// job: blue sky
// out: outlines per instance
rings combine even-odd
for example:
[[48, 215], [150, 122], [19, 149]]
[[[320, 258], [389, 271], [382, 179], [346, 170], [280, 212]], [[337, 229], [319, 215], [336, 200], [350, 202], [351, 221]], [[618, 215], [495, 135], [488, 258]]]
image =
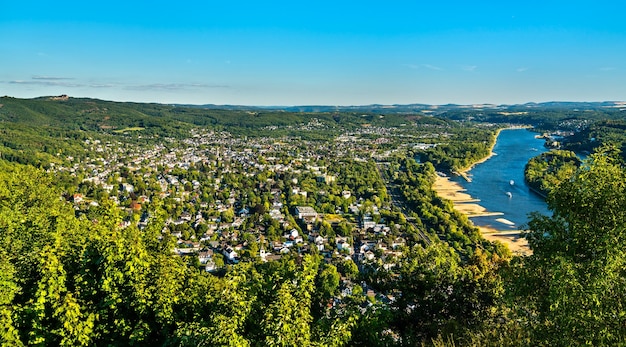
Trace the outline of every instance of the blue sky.
[[156, 1], [131, 3], [124, 1], [88, 2], [16, 1], [0, 0], [0, 95], [31, 97], [62, 94], [111, 100], [168, 103], [266, 105], [341, 105], [426, 103], [430, 104], [515, 103], [550, 101], [587, 101], [626, 100], [626, 3], [619, 1], [528, 1], [513, 3], [502, 1], [283, 1]]

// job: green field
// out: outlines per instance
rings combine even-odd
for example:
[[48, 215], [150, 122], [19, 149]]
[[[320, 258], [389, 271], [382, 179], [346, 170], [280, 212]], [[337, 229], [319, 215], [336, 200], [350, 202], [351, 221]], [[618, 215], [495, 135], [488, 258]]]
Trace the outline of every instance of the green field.
[[115, 133], [123, 133], [129, 131], [141, 131], [145, 129], [146, 128], [140, 127], [128, 127], [126, 128], [112, 131]]

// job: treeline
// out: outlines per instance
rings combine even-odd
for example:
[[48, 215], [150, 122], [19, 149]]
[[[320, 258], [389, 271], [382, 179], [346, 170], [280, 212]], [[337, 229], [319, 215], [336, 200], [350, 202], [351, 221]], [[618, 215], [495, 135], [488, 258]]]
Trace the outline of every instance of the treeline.
[[435, 166], [436, 169], [445, 172], [451, 172], [466, 169], [476, 162], [488, 156], [496, 140], [496, 129], [473, 126], [468, 126], [464, 127], [459, 127], [454, 130], [454, 136], [447, 139], [441, 139], [441, 143], [431, 148], [415, 151], [415, 156], [422, 162], [428, 162]]
[[429, 163], [419, 165], [409, 159], [400, 160], [400, 166], [395, 177], [404, 198], [411, 209], [416, 220], [416, 224], [445, 241], [460, 254], [466, 257], [471, 257], [478, 248], [489, 254], [494, 253], [501, 257], [508, 257], [510, 254], [504, 245], [487, 241], [481, 236], [479, 231], [463, 213], [458, 212], [450, 201], [440, 198], [432, 188], [436, 174], [433, 166]]
[[624, 112], [617, 108], [597, 107], [585, 107], [574, 103], [559, 106], [539, 105], [532, 107], [516, 106], [512, 106], [505, 109], [497, 110], [490, 109], [486, 110], [478, 109], [458, 109], [448, 110], [437, 115], [442, 118], [460, 121], [467, 121], [506, 124], [529, 125], [540, 131], [553, 131], [558, 130], [579, 131], [583, 129], [591, 123], [606, 120], [623, 120], [625, 116]]
[[82, 142], [87, 138], [87, 133], [75, 130], [66, 130], [59, 128], [41, 127], [37, 127], [26, 124], [16, 123], [2, 123], [0, 126], [0, 158], [6, 160], [23, 164], [28, 164], [37, 167], [43, 167], [53, 163], [59, 163], [64, 161], [68, 157], [73, 157], [80, 158], [86, 155]]
[[537, 192], [545, 197], [561, 183], [571, 178], [581, 165], [581, 161], [573, 151], [553, 150], [541, 154], [533, 158], [526, 164], [524, 172], [525, 180], [529, 186]]
[[148, 133], [167, 134], [175, 136], [192, 125], [214, 127], [219, 130], [226, 128], [236, 131], [257, 130], [267, 127], [302, 126], [316, 118], [329, 127], [336, 125], [344, 127], [380, 126], [395, 127], [407, 125], [413, 122], [439, 124], [444, 120], [505, 124], [518, 124], [531, 125], [540, 130], [550, 131], [557, 130], [583, 130], [589, 123], [607, 120], [624, 120], [624, 112], [619, 109], [576, 104], [524, 106], [511, 106], [505, 109], [485, 109], [449, 108], [443, 107], [441, 112], [435, 112], [433, 116], [425, 116], [421, 108], [399, 114], [390, 109], [388, 113], [383, 112], [384, 109], [373, 109], [369, 112], [337, 110], [333, 111], [324, 109], [324, 112], [307, 112], [308, 109], [278, 110], [258, 108], [242, 109], [219, 109], [212, 107], [206, 107], [106, 101], [94, 99], [70, 98], [63, 100], [55, 100], [50, 98], [20, 99], [9, 97], [1, 97], [0, 120], [7, 122], [15, 122], [39, 126], [62, 127], [66, 129], [100, 131], [109, 131], [137, 127], [145, 128]]

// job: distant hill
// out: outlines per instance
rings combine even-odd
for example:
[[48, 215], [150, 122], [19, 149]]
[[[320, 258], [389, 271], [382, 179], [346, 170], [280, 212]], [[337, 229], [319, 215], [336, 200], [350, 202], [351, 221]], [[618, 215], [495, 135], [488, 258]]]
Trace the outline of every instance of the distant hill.
[[[238, 132], [268, 128], [292, 126], [308, 124], [314, 119], [329, 127], [340, 126], [344, 128], [359, 127], [365, 124], [391, 126], [396, 126], [406, 123], [408, 119], [415, 120], [416, 114], [420, 114], [419, 110], [401, 113], [384, 106], [370, 106], [363, 108], [347, 108], [339, 110], [331, 106], [275, 107], [256, 107], [225, 105], [173, 105], [146, 103], [117, 102], [83, 98], [64, 97], [44, 97], [32, 99], [21, 99], [9, 97], [0, 97], [0, 122], [8, 122], [43, 127], [57, 127], [65, 129], [104, 132], [122, 131], [128, 128], [143, 128], [145, 132], [172, 136], [193, 126], [206, 126]], [[366, 111], [370, 107], [374, 107], [374, 111]]]
[[349, 112], [402, 113], [413, 113], [428, 109], [433, 106], [422, 104], [400, 105], [371, 105], [349, 106], [314, 105], [288, 106], [249, 106], [227, 105], [220, 105], [209, 104], [205, 105], [176, 105], [180, 106], [211, 109], [250, 110], [277, 110], [289, 112], [304, 112], [308, 113], [327, 112]]
[[290, 112], [356, 112], [379, 113], [387, 114], [394, 113], [405, 113], [428, 112], [441, 113], [454, 110], [509, 110], [528, 109], [532, 110], [543, 109], [567, 109], [596, 110], [609, 108], [613, 108], [626, 110], [626, 102], [614, 101], [592, 102], [565, 102], [554, 101], [550, 102], [517, 104], [505, 104], [501, 105], [491, 104], [474, 104], [470, 105], [450, 104], [440, 105], [418, 104], [401, 104], [383, 105], [379, 104], [346, 106], [318, 105], [284, 106], [254, 106], [232, 105], [217, 105], [213, 104], [197, 105], [193, 105], [179, 104], [174, 106], [197, 108], [212, 109], [235, 110], [278, 110]]
[[18, 123], [33, 126], [59, 127], [64, 129], [106, 132], [121, 131], [128, 128], [142, 128], [149, 133], [176, 135], [192, 126], [207, 126], [235, 131], [306, 124], [315, 118], [327, 126], [358, 127], [365, 124], [387, 126], [397, 126], [418, 120], [426, 121], [433, 116], [446, 120], [528, 124], [547, 129], [557, 128], [564, 120], [582, 120], [623, 119], [626, 114], [626, 102], [607, 101], [603, 102], [558, 102], [530, 103], [519, 105], [496, 105], [490, 104], [458, 105], [454, 104], [440, 105], [413, 104], [403, 105], [391, 105], [331, 106], [327, 105], [293, 106], [192, 105], [173, 105], [150, 103], [116, 102], [85, 98], [75, 98], [62, 96], [21, 99], [9, 97], [0, 97], [0, 122]]

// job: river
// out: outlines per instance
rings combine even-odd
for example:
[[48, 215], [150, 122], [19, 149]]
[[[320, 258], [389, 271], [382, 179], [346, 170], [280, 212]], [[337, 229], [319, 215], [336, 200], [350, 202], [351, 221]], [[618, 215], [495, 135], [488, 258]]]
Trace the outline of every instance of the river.
[[478, 164], [468, 172], [471, 182], [467, 181], [460, 177], [455, 177], [451, 179], [458, 183], [474, 198], [481, 200], [479, 204], [486, 208], [489, 212], [500, 212], [504, 215], [489, 217], [475, 217], [471, 218], [475, 225], [492, 226], [501, 230], [506, 229], [518, 229], [528, 222], [528, 213], [535, 211], [548, 215], [550, 214], [544, 199], [529, 189], [524, 180], [524, 168], [529, 159], [547, 150], [543, 145], [545, 140], [535, 138], [536, 133], [530, 131], [526, 129], [505, 129], [500, 132], [493, 150], [494, 155], [483, 163]]

